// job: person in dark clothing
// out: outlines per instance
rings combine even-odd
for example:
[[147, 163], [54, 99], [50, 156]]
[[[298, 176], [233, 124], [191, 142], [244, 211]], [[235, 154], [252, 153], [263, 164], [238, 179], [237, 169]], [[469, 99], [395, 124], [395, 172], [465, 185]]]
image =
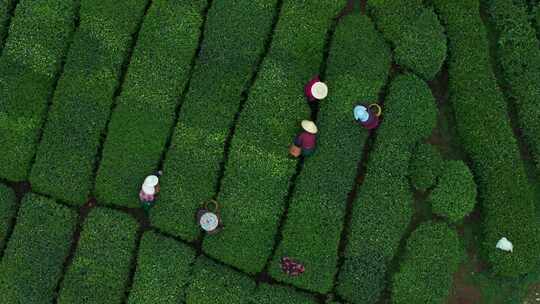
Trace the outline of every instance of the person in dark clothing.
[[[379, 119], [380, 111], [377, 113], [373, 111], [371, 106], [367, 106], [360, 104], [354, 107], [353, 112], [354, 118], [357, 123], [361, 125], [366, 129], [371, 130], [377, 128], [379, 124]], [[380, 110], [380, 107], [377, 108]]]
[[290, 276], [297, 276], [305, 272], [305, 267], [301, 264], [295, 261], [294, 261], [288, 257], [283, 257], [281, 260], [281, 267], [283, 272]]
[[308, 101], [313, 102], [322, 100], [326, 98], [328, 94], [328, 87], [325, 83], [321, 81], [318, 75], [315, 75], [304, 87], [304, 93], [308, 100]]
[[[313, 154], [315, 150], [316, 146], [316, 135], [318, 130], [314, 122], [307, 120], [302, 120], [301, 124], [303, 131], [296, 136], [294, 140], [294, 145], [301, 150], [301, 155], [305, 156], [309, 156]], [[296, 157], [300, 155], [295, 155], [292, 153]]]

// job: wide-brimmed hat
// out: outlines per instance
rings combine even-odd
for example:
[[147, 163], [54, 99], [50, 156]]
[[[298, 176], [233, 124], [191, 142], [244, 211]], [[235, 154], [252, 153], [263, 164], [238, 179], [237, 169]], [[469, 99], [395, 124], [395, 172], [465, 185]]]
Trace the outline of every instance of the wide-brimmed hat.
[[318, 131], [317, 127], [314, 122], [313, 122], [309, 120], [303, 120], [301, 123], [302, 128], [306, 131], [312, 134], [316, 134]]
[[327, 97], [328, 93], [328, 88], [326, 84], [322, 82], [317, 82], [313, 84], [311, 88], [311, 93], [316, 99], [321, 100]]
[[143, 185], [151, 187], [155, 187], [158, 183], [159, 182], [159, 178], [157, 176], [153, 175], [150, 175], [146, 177], [143, 183]]
[[154, 186], [144, 185], [142, 186], [142, 190], [145, 194], [150, 195], [154, 195], [155, 193], [155, 188]]
[[219, 219], [217, 215], [215, 213], [211, 212], [205, 212], [201, 217], [199, 221], [199, 223], [202, 229], [209, 232], [214, 230], [218, 227], [219, 223]]

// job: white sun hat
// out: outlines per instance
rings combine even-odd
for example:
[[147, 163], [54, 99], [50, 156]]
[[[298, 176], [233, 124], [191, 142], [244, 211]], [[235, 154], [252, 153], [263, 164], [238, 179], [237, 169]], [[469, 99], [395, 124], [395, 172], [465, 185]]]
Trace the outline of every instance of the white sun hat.
[[155, 188], [154, 186], [144, 185], [142, 186], [142, 190], [145, 194], [150, 195], [154, 195], [155, 193]]
[[302, 128], [306, 131], [312, 134], [316, 134], [318, 131], [317, 127], [314, 122], [313, 122], [309, 120], [303, 120], [301, 123]]
[[205, 212], [201, 217], [199, 221], [199, 223], [202, 229], [208, 232], [215, 230], [218, 226], [219, 224], [219, 220], [216, 214], [215, 214], [211, 212]]
[[158, 183], [159, 182], [159, 178], [157, 176], [153, 175], [150, 175], [146, 177], [143, 183], [143, 186], [155, 187]]
[[513, 250], [513, 244], [505, 237], [503, 237], [497, 242], [496, 247], [498, 249], [502, 249], [500, 250], [512, 252]]
[[322, 82], [319, 81], [314, 83], [311, 88], [311, 93], [316, 99], [321, 100], [327, 97], [328, 93], [328, 88], [326, 84]]

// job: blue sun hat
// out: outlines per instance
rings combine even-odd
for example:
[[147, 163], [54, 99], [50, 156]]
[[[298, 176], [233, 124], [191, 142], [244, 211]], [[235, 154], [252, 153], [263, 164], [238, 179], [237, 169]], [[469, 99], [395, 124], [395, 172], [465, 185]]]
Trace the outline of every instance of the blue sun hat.
[[365, 106], [361, 105], [358, 105], [354, 107], [353, 111], [354, 119], [358, 121], [365, 122], [369, 120], [369, 115], [368, 110]]

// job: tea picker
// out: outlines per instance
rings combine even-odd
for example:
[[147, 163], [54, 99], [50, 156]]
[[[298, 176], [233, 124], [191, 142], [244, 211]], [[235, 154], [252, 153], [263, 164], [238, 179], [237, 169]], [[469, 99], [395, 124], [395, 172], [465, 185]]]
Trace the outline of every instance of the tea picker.
[[355, 122], [361, 125], [368, 130], [371, 130], [377, 128], [380, 122], [380, 116], [382, 113], [382, 108], [377, 104], [375, 103], [368, 106], [361, 104], [356, 105], [353, 109], [353, 114]]
[[320, 76], [316, 75], [305, 85], [304, 89], [304, 93], [308, 100], [308, 101], [313, 102], [325, 99], [327, 97], [328, 93], [328, 88], [326, 84], [320, 80]]
[[304, 120], [300, 123], [303, 130], [295, 137], [292, 145], [290, 145], [289, 150], [290, 155], [294, 157], [298, 157], [301, 155], [306, 156], [310, 156], [314, 153], [316, 146], [316, 135], [318, 131], [317, 127], [314, 122], [308, 120]]
[[305, 272], [305, 266], [298, 262], [293, 260], [289, 257], [285, 256], [287, 257], [282, 257], [280, 263], [282, 271], [286, 274], [290, 276], [297, 276]]
[[496, 248], [501, 250], [509, 252], [513, 252], [513, 244], [505, 237], [503, 237], [497, 242], [496, 247]]
[[219, 204], [214, 200], [210, 200], [202, 205], [197, 211], [196, 216], [197, 222], [200, 227], [204, 231], [209, 234], [215, 234], [219, 232], [222, 228], [222, 223], [219, 212]]
[[154, 175], [150, 175], [146, 177], [141, 187], [139, 194], [140, 201], [141, 207], [144, 211], [147, 216], [150, 209], [154, 206], [157, 195], [160, 191], [159, 184], [159, 178], [163, 172], [158, 170]]

